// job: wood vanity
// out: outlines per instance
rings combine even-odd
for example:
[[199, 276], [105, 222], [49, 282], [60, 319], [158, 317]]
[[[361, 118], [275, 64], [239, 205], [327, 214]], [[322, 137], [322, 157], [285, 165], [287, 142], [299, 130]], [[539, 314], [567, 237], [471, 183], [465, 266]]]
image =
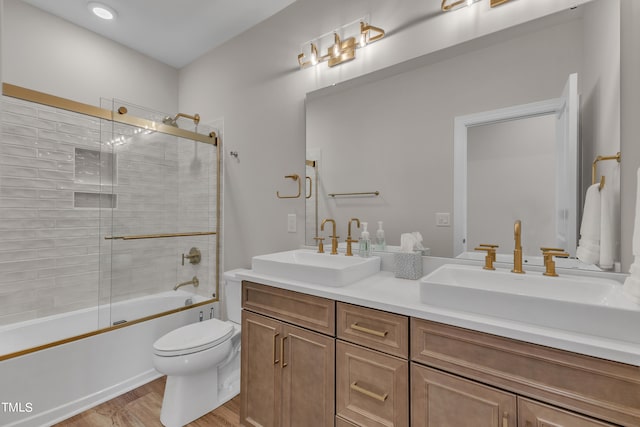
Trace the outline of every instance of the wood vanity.
[[325, 426], [348, 427], [358, 426], [471, 427], [493, 426], [498, 427], [551, 427], [640, 426], [640, 367], [548, 347], [364, 306], [245, 280], [243, 285], [241, 424], [245, 426]]

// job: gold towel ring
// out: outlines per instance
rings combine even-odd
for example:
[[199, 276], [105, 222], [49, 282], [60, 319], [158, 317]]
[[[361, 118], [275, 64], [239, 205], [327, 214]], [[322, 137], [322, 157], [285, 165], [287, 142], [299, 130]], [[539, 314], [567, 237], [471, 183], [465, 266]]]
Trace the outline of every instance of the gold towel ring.
[[290, 175], [286, 175], [285, 178], [294, 179], [292, 180], [297, 181], [298, 185], [298, 190], [297, 195], [287, 196], [281, 196], [278, 190], [277, 193], [277, 197], [281, 199], [298, 198], [301, 196], [302, 184], [298, 174], [294, 174]]

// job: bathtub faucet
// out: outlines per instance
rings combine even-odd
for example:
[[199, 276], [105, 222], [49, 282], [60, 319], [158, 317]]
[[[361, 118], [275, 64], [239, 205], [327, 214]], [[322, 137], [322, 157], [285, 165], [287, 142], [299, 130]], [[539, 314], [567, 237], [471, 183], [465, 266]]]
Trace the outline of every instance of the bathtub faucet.
[[183, 286], [189, 285], [193, 285], [194, 287], [198, 287], [199, 285], [199, 281], [197, 277], [195, 276], [189, 281], [183, 282], [178, 284], [174, 287], [174, 291]]

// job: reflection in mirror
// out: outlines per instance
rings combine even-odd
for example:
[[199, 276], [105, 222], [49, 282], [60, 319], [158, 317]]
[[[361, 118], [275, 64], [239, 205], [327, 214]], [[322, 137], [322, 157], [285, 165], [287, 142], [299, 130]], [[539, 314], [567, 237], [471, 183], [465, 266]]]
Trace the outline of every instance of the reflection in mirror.
[[[575, 250], [584, 194], [590, 182], [591, 164], [596, 155], [620, 152], [619, 129], [619, 110], [607, 106], [619, 105], [619, 59], [612, 52], [619, 52], [620, 18], [617, 2], [595, 0], [573, 9], [564, 11], [438, 52], [307, 94], [306, 105], [307, 159], [318, 160], [318, 214], [309, 200], [307, 207], [306, 243], [314, 246], [315, 223], [329, 217], [337, 219], [339, 236], [346, 236], [347, 220], [353, 216], [373, 224], [384, 220], [387, 244], [398, 245], [401, 233], [420, 231], [433, 256], [455, 257], [453, 228], [436, 222], [437, 214], [448, 213], [455, 224], [453, 175], [454, 153], [454, 117], [558, 98], [568, 76], [573, 73], [579, 73], [580, 115], [580, 158], [572, 177], [577, 183], [577, 201], [564, 214], [576, 217], [574, 236], [562, 247]], [[327, 193], [370, 191], [380, 191], [380, 197], [330, 198]], [[502, 233], [513, 233], [513, 221], [501, 226]], [[523, 220], [523, 231], [534, 231], [538, 226]]]
[[478, 254], [471, 253], [468, 249], [483, 243], [499, 244], [497, 254], [510, 254], [514, 246], [513, 235], [505, 225], [520, 220], [522, 224], [523, 251], [527, 264], [543, 265], [540, 247], [560, 248], [575, 256], [576, 250], [577, 210], [578, 114], [577, 74], [571, 74], [560, 97], [539, 102], [457, 117], [455, 121], [454, 146], [454, 253], [456, 257], [478, 258]]
[[[507, 122], [474, 126], [468, 130], [467, 163], [467, 240], [472, 247], [484, 242], [499, 245], [498, 253], [509, 253], [514, 247], [513, 231], [504, 226], [518, 219], [522, 221], [522, 245], [524, 254], [535, 254], [543, 246], [559, 246], [556, 242], [554, 217], [555, 205], [555, 121], [552, 115], [524, 118]], [[522, 137], [513, 139], [514, 134]]]

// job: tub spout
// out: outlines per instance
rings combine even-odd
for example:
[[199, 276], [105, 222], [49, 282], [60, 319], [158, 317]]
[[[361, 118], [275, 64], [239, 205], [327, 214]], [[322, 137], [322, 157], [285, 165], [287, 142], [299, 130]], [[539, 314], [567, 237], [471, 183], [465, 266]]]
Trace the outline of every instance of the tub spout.
[[197, 277], [195, 275], [191, 280], [183, 282], [178, 284], [174, 287], [174, 291], [183, 286], [189, 285], [193, 285], [194, 287], [198, 287], [199, 285], [199, 281]]

